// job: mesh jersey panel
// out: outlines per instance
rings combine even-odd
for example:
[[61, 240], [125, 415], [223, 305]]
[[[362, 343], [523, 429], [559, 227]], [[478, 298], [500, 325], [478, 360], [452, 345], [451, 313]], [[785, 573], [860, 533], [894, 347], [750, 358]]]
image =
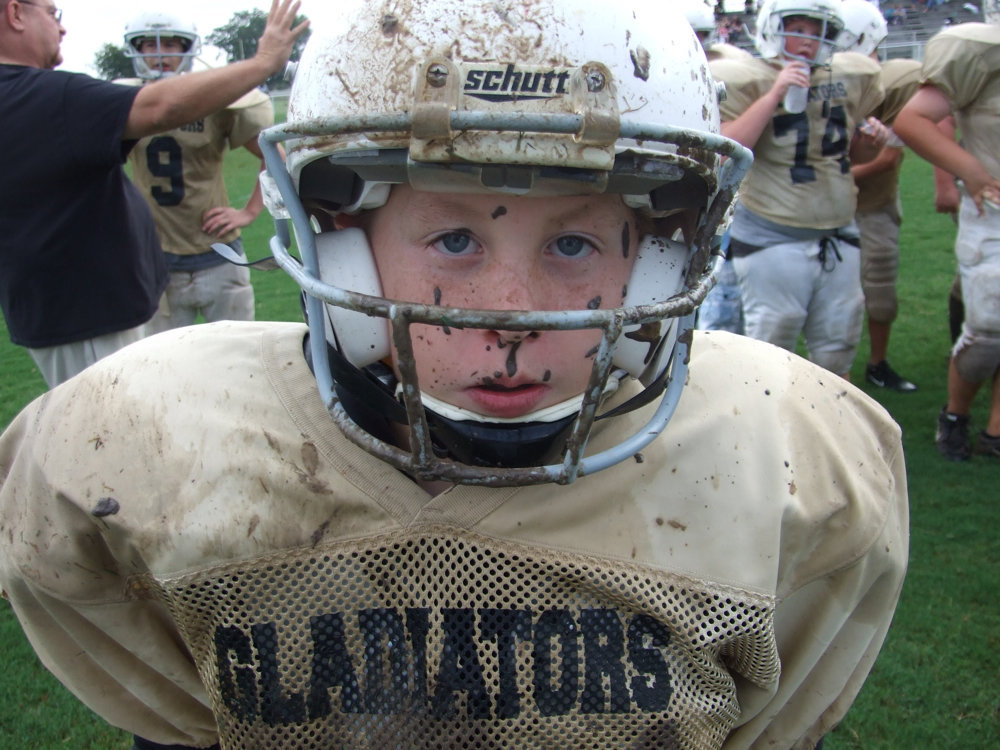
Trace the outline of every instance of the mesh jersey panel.
[[555, 747], [718, 748], [740, 716], [732, 673], [764, 687], [778, 680], [779, 664], [772, 628], [773, 602], [767, 597], [702, 583], [634, 565], [506, 543], [446, 527], [425, 527], [357, 541], [294, 551], [167, 580], [136, 579], [132, 590], [162, 599], [179, 625], [211, 696], [224, 748], [435, 747]]

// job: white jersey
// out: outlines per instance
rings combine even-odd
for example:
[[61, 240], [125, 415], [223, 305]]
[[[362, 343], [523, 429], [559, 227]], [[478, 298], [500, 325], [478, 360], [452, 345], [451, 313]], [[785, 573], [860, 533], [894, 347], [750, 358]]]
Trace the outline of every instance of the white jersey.
[[[666, 433], [633, 459], [569, 485], [508, 488], [456, 486], [432, 498], [410, 479], [347, 440], [328, 416], [302, 352], [304, 325], [272, 323], [218, 323], [163, 333], [109, 357], [27, 407], [0, 440], [0, 582], [47, 668], [106, 720], [157, 742], [244, 748], [415, 747], [667, 747], [690, 748], [810, 747], [842, 717], [876, 658], [900, 591], [907, 554], [906, 487], [899, 429], [880, 406], [852, 386], [781, 349], [724, 333], [696, 334], [689, 383]], [[613, 418], [594, 433], [590, 450], [601, 450], [627, 429]], [[622, 419], [633, 427], [649, 419], [649, 407]]]
[[[779, 107], [753, 148], [754, 162], [740, 189], [740, 201], [754, 213], [781, 226], [833, 231], [852, 222], [856, 207], [854, 182], [850, 172], [848, 150], [855, 126], [873, 111], [884, 97], [878, 63], [860, 54], [841, 53], [834, 55], [830, 69], [813, 68], [806, 111], [791, 114]], [[759, 58], [747, 60], [719, 59], [710, 63], [713, 76], [726, 83], [727, 96], [720, 106], [723, 121], [733, 121], [771, 89], [781, 69], [780, 63]]]

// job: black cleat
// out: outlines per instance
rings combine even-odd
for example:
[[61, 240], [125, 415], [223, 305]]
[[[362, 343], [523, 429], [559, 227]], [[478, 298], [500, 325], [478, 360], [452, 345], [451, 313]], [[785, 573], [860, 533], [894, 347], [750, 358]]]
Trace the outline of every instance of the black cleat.
[[917, 385], [905, 379], [892, 369], [887, 360], [883, 360], [875, 365], [869, 364], [866, 369], [866, 379], [871, 383], [879, 387], [888, 388], [902, 393], [917, 391]]
[[956, 461], [965, 461], [969, 459], [971, 452], [971, 448], [969, 436], [969, 416], [949, 413], [944, 406], [937, 418], [936, 444], [940, 453], [949, 460]]

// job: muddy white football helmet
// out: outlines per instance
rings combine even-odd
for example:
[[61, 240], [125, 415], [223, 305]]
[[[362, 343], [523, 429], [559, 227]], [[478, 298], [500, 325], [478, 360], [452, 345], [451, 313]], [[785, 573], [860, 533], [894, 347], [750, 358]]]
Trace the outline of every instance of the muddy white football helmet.
[[[275, 259], [302, 287], [310, 336], [309, 354], [322, 396], [337, 424], [356, 444], [420, 478], [499, 486], [570, 481], [631, 458], [663, 429], [681, 395], [694, 311], [713, 283], [716, 240], [739, 182], [752, 160], [749, 151], [719, 134], [718, 92], [698, 40], [676, 7], [658, 0], [634, 0], [626, 7], [583, 0], [540, 0], [530, 3], [489, 0], [433, 0], [409, 3], [365, 1], [342, 13], [339, 27], [315, 30], [297, 68], [286, 121], [261, 135], [268, 170], [262, 177], [266, 202], [278, 229], [270, 245]], [[683, 241], [672, 229], [643, 239], [622, 307], [547, 311], [474, 310], [385, 299], [364, 231], [336, 229], [333, 218], [380, 207], [398, 183], [424, 191], [542, 196], [615, 193], [659, 228], [677, 220], [689, 228]], [[508, 331], [600, 329], [603, 333], [586, 392], [561, 414], [535, 414], [502, 423], [444, 404], [421, 391], [411, 353], [411, 324]], [[585, 449], [594, 422], [660, 399], [653, 421], [624, 442], [590, 456]], [[601, 410], [606, 394], [630, 377], [644, 385], [638, 396], [611, 412]], [[387, 421], [410, 426], [410, 451], [379, 438], [377, 423]], [[301, 260], [292, 257], [286, 218], [291, 221]], [[394, 372], [385, 372], [391, 341], [399, 360]]]
[[843, 50], [857, 52], [869, 57], [888, 36], [888, 25], [880, 10], [867, 0], [842, 0], [840, 12], [844, 24], [844, 28], [838, 40], [838, 47]]
[[[200, 37], [194, 24], [180, 19], [172, 14], [154, 11], [142, 13], [127, 24], [124, 36], [124, 47], [126, 55], [131, 59], [137, 76], [144, 79], [153, 79], [190, 71], [194, 58], [200, 53]], [[148, 64], [147, 58], [178, 57], [182, 58], [181, 64], [176, 71], [166, 72]], [[160, 50], [160, 39], [179, 38], [184, 45], [184, 51], [179, 55], [175, 53], [163, 54]], [[157, 52], [142, 54], [139, 48], [144, 39], [156, 39]]]
[[[791, 59], [798, 59], [812, 66], [826, 66], [837, 48], [838, 41], [843, 28], [843, 22], [839, 14], [840, 0], [766, 0], [759, 8], [756, 24], [755, 45], [758, 52], [764, 59], [775, 59], [785, 57]], [[787, 34], [784, 29], [784, 19], [795, 16], [812, 18], [820, 22], [821, 28], [819, 35], [815, 37], [820, 43], [816, 58], [812, 60], [789, 55], [785, 51], [785, 39], [789, 36], [802, 36]]]

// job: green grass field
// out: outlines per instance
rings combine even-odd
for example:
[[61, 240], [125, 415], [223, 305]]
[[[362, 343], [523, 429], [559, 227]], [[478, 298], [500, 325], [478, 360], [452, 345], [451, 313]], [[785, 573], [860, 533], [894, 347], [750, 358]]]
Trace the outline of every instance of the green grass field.
[[[934, 213], [930, 167], [910, 154], [903, 165], [902, 192], [905, 212], [900, 286], [901, 314], [892, 334], [891, 359], [898, 370], [921, 387], [909, 396], [870, 389], [902, 426], [907, 459], [911, 504], [911, 565], [894, 625], [874, 671], [844, 722], [826, 741], [825, 750], [853, 748], [897, 750], [1000, 747], [1000, 608], [994, 598], [1000, 573], [1000, 545], [994, 526], [997, 521], [999, 462], [978, 457], [963, 466], [950, 463], [938, 456], [933, 443], [935, 416], [945, 400], [946, 361], [949, 345], [946, 302], [955, 267], [951, 248], [955, 229], [950, 219]], [[73, 748], [126, 750], [131, 741], [124, 733], [110, 728], [70, 696], [38, 663], [8, 607], [0, 605], [0, 638], [8, 663], [0, 678], [0, 746], [7, 748]], [[0, 425], [6, 425], [22, 406], [44, 391], [44, 385], [26, 352], [10, 343], [4, 327], [0, 334]], [[253, 272], [258, 319], [299, 320], [297, 288], [282, 272]], [[226, 171], [233, 203], [241, 204], [249, 193], [257, 166], [244, 151], [232, 156]], [[245, 248], [252, 259], [265, 255], [272, 228], [266, 214], [244, 233]], [[863, 342], [853, 372], [855, 382], [868, 389], [862, 381], [868, 343]], [[987, 415], [988, 401], [985, 391], [977, 401], [973, 417], [978, 430]]]

